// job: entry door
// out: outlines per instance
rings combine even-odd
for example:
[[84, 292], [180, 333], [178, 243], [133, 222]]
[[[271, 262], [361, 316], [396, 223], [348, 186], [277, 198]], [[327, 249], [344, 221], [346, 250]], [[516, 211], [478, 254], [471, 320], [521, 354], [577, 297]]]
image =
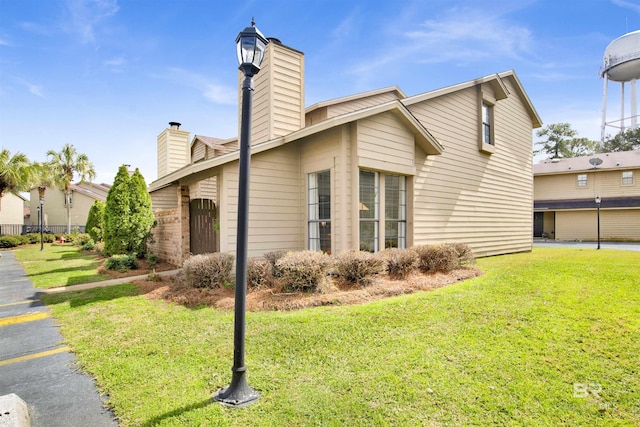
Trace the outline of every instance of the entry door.
[[534, 216], [533, 235], [535, 237], [542, 237], [544, 225], [544, 212], [534, 212]]
[[217, 238], [216, 225], [217, 215], [215, 203], [211, 200], [205, 199], [193, 199], [190, 204], [190, 252], [193, 254], [200, 254], [217, 252]]

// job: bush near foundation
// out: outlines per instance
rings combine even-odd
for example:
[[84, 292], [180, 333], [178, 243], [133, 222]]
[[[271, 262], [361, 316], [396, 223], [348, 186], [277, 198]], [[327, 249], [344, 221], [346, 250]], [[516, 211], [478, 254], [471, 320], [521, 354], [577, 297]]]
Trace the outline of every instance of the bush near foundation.
[[268, 252], [264, 254], [264, 258], [271, 264], [272, 268], [272, 274], [275, 279], [281, 276], [281, 274], [276, 265], [278, 260], [282, 258], [286, 255], [286, 251], [279, 250], [275, 251]]
[[284, 291], [289, 292], [321, 292], [325, 290], [327, 285], [327, 275], [329, 267], [331, 263], [329, 256], [321, 252], [311, 251], [302, 251], [298, 252], [290, 252], [276, 262], [276, 267], [280, 273]]
[[387, 274], [394, 279], [403, 279], [416, 270], [418, 262], [418, 256], [415, 250], [409, 249], [390, 248], [383, 251], [382, 255], [386, 265]]
[[254, 289], [266, 288], [272, 286], [273, 282], [272, 265], [269, 260], [258, 258], [249, 258], [247, 265], [247, 287]]
[[227, 253], [213, 253], [209, 254], [194, 255], [183, 262], [183, 281], [186, 286], [196, 288], [205, 288], [214, 289], [233, 282], [233, 274], [234, 256]]
[[340, 279], [349, 284], [364, 285], [371, 284], [373, 276], [384, 272], [384, 261], [381, 255], [368, 252], [351, 250], [349, 251], [343, 251], [334, 257], [333, 269]]
[[472, 251], [468, 245], [455, 243], [457, 244], [450, 244], [428, 245], [418, 246], [414, 248], [418, 255], [418, 267], [421, 271], [426, 273], [437, 272], [449, 272], [464, 267], [476, 261]]

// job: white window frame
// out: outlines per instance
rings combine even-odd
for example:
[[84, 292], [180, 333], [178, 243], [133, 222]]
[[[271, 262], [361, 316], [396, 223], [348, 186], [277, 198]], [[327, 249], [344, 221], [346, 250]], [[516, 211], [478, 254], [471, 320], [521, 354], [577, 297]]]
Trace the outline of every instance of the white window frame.
[[627, 186], [633, 185], [634, 181], [633, 171], [622, 171], [621, 181], [622, 185]]
[[588, 186], [588, 174], [578, 174], [577, 177], [577, 182], [576, 184], [578, 188], [587, 188]]

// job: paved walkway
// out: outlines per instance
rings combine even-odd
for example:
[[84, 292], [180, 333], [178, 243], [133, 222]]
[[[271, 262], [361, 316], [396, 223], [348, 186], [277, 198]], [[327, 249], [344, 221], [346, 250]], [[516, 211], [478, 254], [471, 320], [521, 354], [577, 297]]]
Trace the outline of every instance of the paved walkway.
[[[597, 242], [571, 242], [547, 240], [548, 241], [536, 240], [534, 242], [534, 247], [562, 247], [588, 249], [597, 249]], [[601, 242], [600, 249], [611, 249], [635, 251], [640, 252], [640, 242]]]
[[63, 342], [58, 326], [51, 317], [49, 309], [39, 301], [40, 291], [36, 290], [11, 251], [1, 251], [0, 256], [0, 396], [15, 394], [27, 403], [32, 427], [73, 427], [77, 426], [110, 427], [118, 425], [112, 413], [104, 407], [104, 403], [91, 377], [80, 372], [75, 365], [76, 357]]

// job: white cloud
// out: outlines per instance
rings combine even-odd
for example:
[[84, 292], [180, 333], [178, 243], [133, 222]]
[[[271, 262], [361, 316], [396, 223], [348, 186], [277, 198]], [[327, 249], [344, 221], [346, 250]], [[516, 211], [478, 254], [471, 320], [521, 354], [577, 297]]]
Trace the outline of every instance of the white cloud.
[[[369, 60], [363, 65], [351, 71], [355, 74], [375, 73], [377, 68], [396, 63], [413, 64], [432, 64], [449, 62], [456, 63], [471, 63], [497, 57], [517, 59], [521, 60], [532, 51], [532, 34], [528, 28], [508, 20], [499, 12], [493, 14], [484, 9], [475, 9], [467, 7], [459, 7], [448, 10], [437, 18], [425, 20], [412, 31], [399, 32], [390, 31], [386, 38], [388, 43], [380, 49], [381, 53]], [[415, 27], [407, 22], [395, 22], [393, 27], [398, 28]]]
[[70, 15], [70, 21], [67, 30], [80, 35], [82, 43], [86, 44], [95, 42], [95, 30], [97, 26], [101, 25], [104, 21], [118, 13], [119, 7], [116, 0], [68, 0], [67, 4], [67, 8]]
[[229, 105], [235, 105], [237, 102], [237, 92], [235, 87], [220, 84], [216, 82], [211, 82], [204, 76], [179, 68], [175, 67], [169, 69], [170, 73], [169, 79], [180, 85], [187, 86], [197, 90], [201, 92], [203, 97], [216, 104]]
[[19, 84], [20, 83], [27, 88], [30, 93], [36, 96], [40, 97], [45, 98], [45, 97], [42, 85], [38, 85], [30, 82], [24, 79], [18, 79]]
[[103, 63], [105, 67], [109, 68], [110, 71], [117, 73], [123, 72], [125, 67], [127, 63], [126, 59], [122, 57], [117, 57], [104, 61], [104, 63]]
[[620, 7], [626, 8], [630, 9], [639, 14], [640, 14], [640, 5], [629, 1], [621, 0], [612, 0], [612, 3]]

